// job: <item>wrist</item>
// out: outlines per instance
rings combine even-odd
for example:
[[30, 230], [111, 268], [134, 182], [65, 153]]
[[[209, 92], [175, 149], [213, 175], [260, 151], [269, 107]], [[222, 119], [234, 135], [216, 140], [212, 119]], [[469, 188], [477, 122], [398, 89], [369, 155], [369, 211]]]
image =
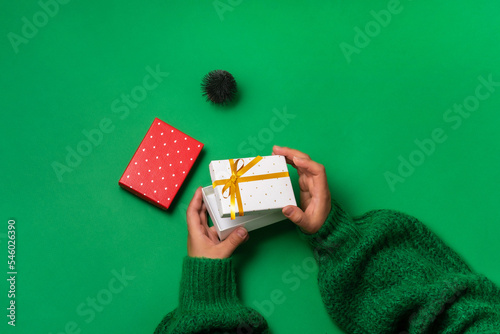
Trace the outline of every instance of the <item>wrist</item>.
[[194, 247], [188, 240], [188, 257], [200, 259], [200, 258], [211, 259], [224, 259], [228, 258], [232, 255], [226, 256], [217, 245], [211, 245], [207, 247], [203, 245], [199, 244], [195, 244]]
[[315, 233], [307, 233], [301, 231], [303, 235], [309, 242], [316, 252], [322, 253], [325, 252], [332, 254], [338, 252], [338, 248], [342, 245], [356, 243], [359, 237], [359, 233], [352, 223], [352, 219], [337, 202], [333, 200], [330, 207], [331, 208], [323, 224], [317, 229]]

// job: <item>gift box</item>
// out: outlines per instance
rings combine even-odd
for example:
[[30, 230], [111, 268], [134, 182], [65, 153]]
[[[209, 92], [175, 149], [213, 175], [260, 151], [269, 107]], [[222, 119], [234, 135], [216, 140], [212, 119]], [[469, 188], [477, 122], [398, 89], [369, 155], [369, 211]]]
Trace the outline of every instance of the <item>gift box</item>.
[[231, 217], [232, 220], [237, 216], [249, 215], [269, 210], [279, 210], [288, 205], [296, 205], [295, 199], [284, 156], [274, 155], [272, 156], [212, 161], [209, 166], [218, 213], [221, 218]]
[[203, 147], [202, 143], [164, 122], [156, 117], [119, 181], [121, 187], [163, 209], [168, 209], [192, 167]]
[[260, 214], [256, 213], [251, 215], [243, 216], [238, 216], [233, 219], [229, 217], [225, 218], [221, 218], [218, 211], [214, 190], [212, 186], [202, 188], [203, 200], [220, 240], [223, 240], [228, 237], [231, 232], [238, 227], [243, 227], [250, 231], [275, 223], [287, 219], [280, 210], [276, 210], [266, 211]]

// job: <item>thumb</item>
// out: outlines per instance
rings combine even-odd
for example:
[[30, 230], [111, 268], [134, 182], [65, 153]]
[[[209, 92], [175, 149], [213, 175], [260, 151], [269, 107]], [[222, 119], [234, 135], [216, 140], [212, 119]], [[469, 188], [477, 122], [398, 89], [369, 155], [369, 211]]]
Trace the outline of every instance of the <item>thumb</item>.
[[305, 227], [306, 220], [306, 216], [305, 214], [299, 207], [290, 205], [285, 207], [284, 207], [282, 211], [285, 216], [294, 223], [300, 227]]
[[227, 255], [228, 257], [233, 253], [235, 249], [247, 239], [248, 235], [248, 233], [246, 229], [242, 227], [239, 227], [230, 234], [225, 240], [220, 243], [220, 246]]

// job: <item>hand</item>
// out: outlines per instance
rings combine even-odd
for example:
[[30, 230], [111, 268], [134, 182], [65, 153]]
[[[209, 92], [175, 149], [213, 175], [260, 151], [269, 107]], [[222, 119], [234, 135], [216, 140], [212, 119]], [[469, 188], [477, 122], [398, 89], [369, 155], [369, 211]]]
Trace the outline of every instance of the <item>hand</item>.
[[193, 257], [202, 257], [216, 259], [221, 259], [230, 257], [235, 249], [241, 244], [249, 238], [247, 230], [241, 227], [232, 232], [224, 241], [220, 241], [214, 227], [208, 227], [207, 220], [206, 207], [202, 200], [202, 192], [200, 186], [196, 191], [189, 205], [186, 213], [188, 229], [188, 240], [187, 244], [188, 252], [188, 256]]
[[328, 216], [331, 209], [331, 198], [324, 166], [314, 161], [305, 153], [290, 148], [275, 146], [273, 148], [273, 154], [285, 156], [287, 163], [297, 169], [299, 177], [300, 195], [300, 207], [290, 205], [283, 208], [282, 213], [289, 219], [301, 228], [302, 231], [309, 234], [314, 234], [320, 229]]

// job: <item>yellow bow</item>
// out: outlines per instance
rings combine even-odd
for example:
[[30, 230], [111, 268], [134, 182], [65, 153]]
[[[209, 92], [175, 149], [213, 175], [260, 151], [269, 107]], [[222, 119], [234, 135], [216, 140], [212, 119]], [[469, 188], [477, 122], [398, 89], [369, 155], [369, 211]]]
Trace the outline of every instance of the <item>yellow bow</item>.
[[[229, 159], [232, 176], [228, 179], [217, 180], [213, 182], [213, 188], [220, 185], [224, 185], [222, 192], [223, 197], [227, 199], [230, 195], [231, 211], [231, 220], [235, 219], [235, 198], [238, 204], [239, 217], [244, 215], [239, 186], [239, 182], [245, 182], [290, 176], [288, 172], [283, 172], [252, 176], [242, 177], [247, 171], [263, 159], [261, 156], [257, 156], [245, 166], [243, 162], [240, 168], [237, 167], [240, 160], [243, 160], [238, 158], [235, 162], [233, 159]], [[227, 196], [223, 194], [229, 189]]]

